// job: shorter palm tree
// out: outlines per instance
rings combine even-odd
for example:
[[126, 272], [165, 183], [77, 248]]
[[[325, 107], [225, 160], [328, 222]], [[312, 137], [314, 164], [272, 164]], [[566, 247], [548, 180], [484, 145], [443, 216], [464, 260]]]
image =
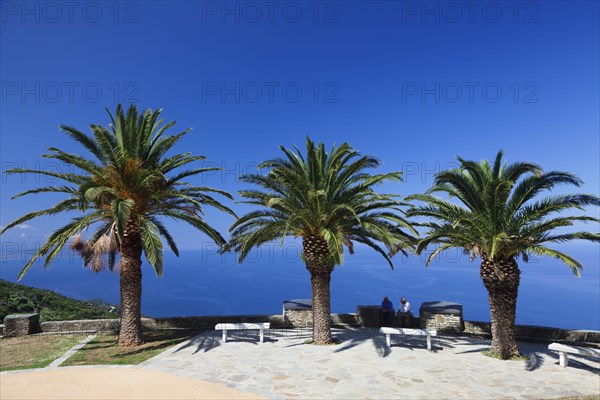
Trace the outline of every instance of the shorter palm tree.
[[[519, 356], [515, 326], [520, 270], [516, 260], [519, 255], [526, 263], [531, 255], [555, 257], [564, 262], [577, 277], [583, 267], [577, 260], [558, 250], [547, 246], [552, 243], [560, 244], [574, 240], [600, 241], [600, 234], [587, 232], [557, 233], [556, 229], [571, 226], [577, 222], [599, 221], [589, 216], [559, 216], [553, 215], [573, 208], [581, 210], [588, 205], [600, 205], [600, 200], [597, 196], [582, 194], [556, 194], [536, 200], [544, 191], [550, 191], [560, 184], [569, 184], [579, 187], [583, 182], [571, 173], [553, 171], [545, 172], [535, 163], [519, 162], [506, 166], [501, 150], [497, 155], [493, 165], [486, 161], [477, 162], [465, 160], [459, 157], [460, 168], [444, 171], [436, 175], [433, 187], [426, 194], [409, 196], [410, 200], [422, 201], [424, 205], [412, 207], [407, 215], [425, 217], [429, 220], [422, 224], [429, 229], [426, 236], [419, 243], [416, 253], [421, 253], [429, 246], [434, 244], [439, 246], [428, 256], [427, 265], [441, 252], [453, 248], [462, 248], [473, 259], [481, 257], [480, 274], [488, 293], [490, 307], [492, 334], [492, 351], [504, 359]], [[459, 205], [435, 196], [435, 192], [446, 192], [450, 198], [458, 200]]]
[[[106, 267], [112, 270], [118, 267], [120, 276], [121, 322], [119, 340], [120, 346], [134, 346], [143, 343], [141, 334], [142, 252], [159, 277], [163, 272], [163, 237], [175, 254], [180, 255], [176, 243], [160, 218], [165, 218], [187, 223], [220, 245], [226, 244], [224, 238], [202, 218], [203, 206], [208, 205], [235, 216], [234, 212], [213, 197], [215, 193], [231, 199], [230, 194], [221, 190], [189, 184], [185, 179], [219, 168], [198, 168], [174, 172], [179, 168], [204, 158], [187, 153], [164, 156], [190, 129], [169, 137], [165, 133], [175, 122], [164, 124], [160, 116], [161, 110], [139, 113], [133, 104], [125, 113], [119, 104], [115, 116], [108, 112], [112, 122], [108, 128], [98, 125], [91, 125], [93, 136], [89, 136], [74, 128], [64, 125], [60, 128], [88, 151], [93, 158], [87, 158], [54, 148], [45, 157], [59, 160], [81, 171], [80, 173], [61, 173], [23, 169], [14, 169], [6, 172], [44, 174], [63, 181], [64, 186], [51, 186], [28, 190], [14, 197], [47, 192], [63, 193], [68, 197], [50, 208], [29, 213], [8, 224], [0, 233], [39, 216], [71, 212], [83, 214], [50, 235], [46, 242], [24, 267], [19, 276], [20, 280], [38, 257], [44, 257], [46, 267], [72, 238], [70, 246], [81, 254], [85, 264], [97, 273]], [[83, 231], [92, 231], [87, 240], [83, 240]]]
[[414, 238], [400, 228], [416, 233], [408, 221], [403, 218], [402, 203], [393, 195], [376, 193], [373, 187], [387, 180], [398, 181], [402, 175], [398, 172], [383, 174], [370, 174], [367, 170], [380, 166], [379, 161], [373, 157], [360, 155], [346, 143], [327, 152], [323, 143], [316, 145], [307, 137], [305, 155], [295, 146], [294, 150], [279, 146], [285, 157], [262, 162], [258, 167], [267, 171], [266, 175], [255, 174], [243, 176], [242, 181], [256, 185], [261, 189], [239, 191], [242, 197], [248, 199], [245, 203], [256, 205], [261, 207], [241, 217], [231, 226], [232, 236], [227, 248], [239, 252], [238, 262], [243, 261], [251, 249], [286, 236], [301, 237], [303, 245], [303, 258], [311, 277], [313, 308], [313, 339], [316, 344], [332, 343], [330, 315], [330, 282], [332, 269], [343, 262], [344, 245], [352, 255], [354, 241], [369, 246], [383, 256], [393, 268], [390, 256], [414, 245]]

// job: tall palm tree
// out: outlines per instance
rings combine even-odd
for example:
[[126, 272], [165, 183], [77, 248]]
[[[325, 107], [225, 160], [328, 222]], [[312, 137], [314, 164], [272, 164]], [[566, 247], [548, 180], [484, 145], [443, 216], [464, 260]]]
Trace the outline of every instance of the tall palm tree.
[[[583, 182], [571, 173], [554, 171], [544, 172], [540, 166], [525, 161], [507, 165], [503, 160], [503, 151], [499, 151], [493, 165], [486, 161], [477, 162], [465, 160], [459, 157], [460, 168], [441, 172], [436, 175], [433, 187], [426, 194], [409, 196], [409, 200], [417, 200], [425, 203], [409, 210], [407, 215], [425, 217], [429, 220], [422, 225], [430, 229], [417, 247], [417, 253], [421, 253], [431, 244], [439, 245], [428, 257], [427, 265], [441, 252], [451, 248], [462, 248], [473, 259], [481, 257], [480, 275], [488, 292], [491, 318], [492, 338], [492, 351], [504, 359], [519, 356], [516, 340], [515, 322], [520, 270], [516, 260], [519, 255], [526, 263], [531, 255], [556, 257], [561, 260], [578, 276], [583, 266], [572, 257], [547, 245], [554, 243], [560, 244], [578, 239], [600, 242], [600, 234], [585, 232], [554, 232], [558, 228], [568, 227], [579, 221], [599, 221], [589, 216], [558, 216], [554, 214], [575, 208], [580, 210], [589, 205], [600, 205], [600, 200], [597, 196], [582, 194], [555, 194], [539, 199], [541, 194], [561, 184], [569, 184], [579, 187]], [[433, 196], [437, 192], [446, 192], [450, 198], [458, 200], [458, 204]]]
[[261, 206], [258, 210], [250, 212], [238, 219], [230, 229], [232, 237], [227, 247], [239, 253], [238, 261], [242, 262], [252, 248], [287, 236], [302, 237], [303, 257], [311, 277], [313, 308], [313, 339], [316, 344], [332, 344], [330, 314], [330, 276], [335, 266], [343, 262], [344, 245], [353, 254], [353, 242], [363, 243], [381, 254], [393, 269], [390, 256], [413, 245], [414, 238], [403, 231], [401, 227], [416, 233], [409, 223], [402, 216], [401, 204], [394, 195], [376, 193], [373, 187], [387, 180], [398, 181], [402, 175], [398, 172], [382, 174], [371, 174], [366, 170], [380, 166], [380, 162], [373, 157], [360, 155], [346, 143], [327, 152], [323, 143], [316, 145], [307, 137], [305, 156], [295, 145], [293, 150], [279, 146], [285, 157], [264, 161], [258, 168], [268, 171], [265, 175], [253, 174], [242, 176], [242, 181], [256, 185], [260, 189], [240, 191], [241, 197], [248, 199], [245, 203]]
[[[48, 192], [65, 193], [68, 197], [50, 208], [26, 214], [6, 226], [2, 232], [36, 217], [74, 211], [82, 214], [50, 235], [45, 243], [24, 267], [19, 276], [19, 280], [39, 257], [45, 257], [45, 267], [51, 262], [71, 239], [71, 247], [80, 253], [86, 266], [97, 272], [107, 267], [112, 270], [118, 267], [120, 278], [121, 323], [119, 339], [119, 346], [135, 346], [142, 343], [141, 325], [142, 252], [159, 277], [163, 272], [163, 249], [162, 236], [175, 254], [179, 255], [175, 241], [158, 217], [164, 217], [184, 222], [202, 232], [219, 245], [225, 244], [224, 238], [203, 219], [203, 206], [208, 205], [236, 216], [233, 212], [213, 197], [214, 193], [232, 198], [227, 192], [207, 187], [193, 186], [183, 180], [216, 168], [187, 169], [176, 173], [176, 169], [205, 158], [188, 153], [164, 156], [190, 129], [174, 135], [164, 134], [175, 122], [164, 124], [160, 116], [161, 110], [138, 113], [136, 106], [131, 105], [125, 114], [120, 104], [114, 116], [107, 110], [112, 122], [108, 128], [91, 124], [92, 137], [70, 126], [61, 126], [62, 131], [83, 146], [92, 157], [87, 158], [52, 147], [44, 157], [59, 160], [77, 169], [79, 173], [63, 173], [23, 169], [14, 169], [6, 172], [43, 174], [63, 181], [65, 186], [49, 186], [26, 191], [13, 197]], [[83, 240], [83, 232], [90, 230], [88, 240]]]

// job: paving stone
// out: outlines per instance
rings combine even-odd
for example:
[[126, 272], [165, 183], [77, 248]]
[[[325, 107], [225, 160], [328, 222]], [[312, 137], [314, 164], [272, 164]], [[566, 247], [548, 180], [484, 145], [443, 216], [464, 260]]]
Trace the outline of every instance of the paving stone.
[[436, 347], [443, 346], [443, 350], [428, 352], [419, 341], [409, 341], [410, 347], [392, 345], [391, 350], [381, 346], [385, 343], [375, 329], [335, 330], [334, 335], [342, 340], [340, 345], [322, 346], [302, 344], [303, 340], [291, 343], [289, 329], [285, 337], [276, 330], [269, 331], [270, 341], [261, 345], [248, 341], [233, 341], [223, 344], [215, 337], [218, 347], [204, 339], [215, 336], [207, 332], [181, 345], [181, 351], [167, 351], [144, 363], [142, 368], [151, 368], [211, 381], [273, 399], [298, 398], [345, 398], [472, 399], [476, 398], [497, 399], [533, 399], [600, 394], [598, 375], [599, 363], [584, 359], [575, 367], [562, 368], [557, 365], [557, 355], [547, 350], [547, 346], [541, 344], [521, 343], [520, 348], [526, 354], [534, 353], [541, 361], [534, 371], [527, 371], [525, 361], [500, 361], [483, 356], [479, 351], [489, 346], [489, 342], [462, 337], [438, 337], [435, 342]]

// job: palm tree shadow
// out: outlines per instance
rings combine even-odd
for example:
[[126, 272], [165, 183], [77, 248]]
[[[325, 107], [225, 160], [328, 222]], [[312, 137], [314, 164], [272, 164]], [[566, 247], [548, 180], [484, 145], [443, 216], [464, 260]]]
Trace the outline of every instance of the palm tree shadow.
[[471, 348], [456, 352], [455, 354], [482, 353], [482, 351], [489, 350], [491, 343], [489, 339], [485, 339], [477, 337], [471, 337], [467, 336], [459, 337], [446, 336], [440, 338], [440, 341], [445, 342], [445, 347], [452, 348], [458, 347], [456, 345], [464, 344], [466, 343]]
[[[548, 349], [546, 345], [541, 345], [538, 343], [520, 343], [519, 346], [523, 354], [528, 354], [529, 359], [525, 363], [525, 371], [533, 371], [540, 368], [543, 364], [550, 364], [559, 365], [559, 356], [557, 352]], [[597, 359], [576, 355], [569, 354], [569, 359], [568, 368], [575, 368], [590, 372], [596, 375], [600, 375], [600, 365]]]
[[531, 352], [533, 353], [529, 353], [528, 358], [525, 363], [525, 370], [529, 372], [530, 372], [534, 371], [538, 369], [544, 364], [544, 360], [541, 354], [537, 352]]
[[336, 353], [345, 351], [370, 341], [379, 357], [387, 357], [391, 352], [387, 345], [383, 336], [378, 334], [363, 333], [358, 331], [350, 331], [336, 335], [336, 339], [343, 341], [345, 344], [333, 352]]
[[195, 351], [191, 354], [195, 354], [201, 351], [207, 352], [221, 345], [220, 340], [218, 340], [213, 332], [207, 333], [202, 333], [189, 340], [186, 344], [180, 347], [173, 352], [176, 353], [189, 348], [196, 346]]
[[[348, 350], [363, 343], [370, 342], [374, 348], [379, 357], [385, 358], [391, 354], [391, 349], [386, 342], [385, 335], [379, 333], [378, 331], [369, 329], [370, 330], [345, 330], [336, 335], [336, 339], [346, 342], [344, 345], [333, 351], [336, 353]], [[425, 338], [407, 336], [402, 342], [391, 343], [393, 347], [400, 347], [408, 349], [412, 351], [425, 347]], [[433, 341], [432, 346], [432, 351], [436, 352], [446, 347], [454, 347], [451, 342], [442, 338]]]
[[360, 330], [350, 329], [345, 329], [335, 333], [335, 340], [345, 344], [333, 351], [336, 353], [350, 349], [368, 341], [373, 338], [370, 331], [364, 332]]
[[164, 342], [159, 344], [152, 346], [145, 347], [127, 352], [126, 353], [122, 353], [115, 355], [115, 357], [120, 358], [154, 350], [159, 350], [167, 348], [173, 345], [172, 344], [168, 342]]

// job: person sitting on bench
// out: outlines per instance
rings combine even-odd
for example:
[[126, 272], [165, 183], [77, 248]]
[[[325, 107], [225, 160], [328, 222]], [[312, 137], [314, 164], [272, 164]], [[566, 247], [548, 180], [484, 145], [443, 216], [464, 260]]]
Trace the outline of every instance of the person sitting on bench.
[[410, 327], [412, 319], [412, 312], [410, 304], [405, 297], [402, 297], [400, 303], [399, 309], [397, 315], [399, 319], [400, 325], [402, 327]]
[[392, 318], [393, 317], [395, 313], [394, 309], [393, 304], [389, 299], [388, 297], [384, 297], [384, 298], [381, 304], [383, 320], [382, 326], [391, 326]]

